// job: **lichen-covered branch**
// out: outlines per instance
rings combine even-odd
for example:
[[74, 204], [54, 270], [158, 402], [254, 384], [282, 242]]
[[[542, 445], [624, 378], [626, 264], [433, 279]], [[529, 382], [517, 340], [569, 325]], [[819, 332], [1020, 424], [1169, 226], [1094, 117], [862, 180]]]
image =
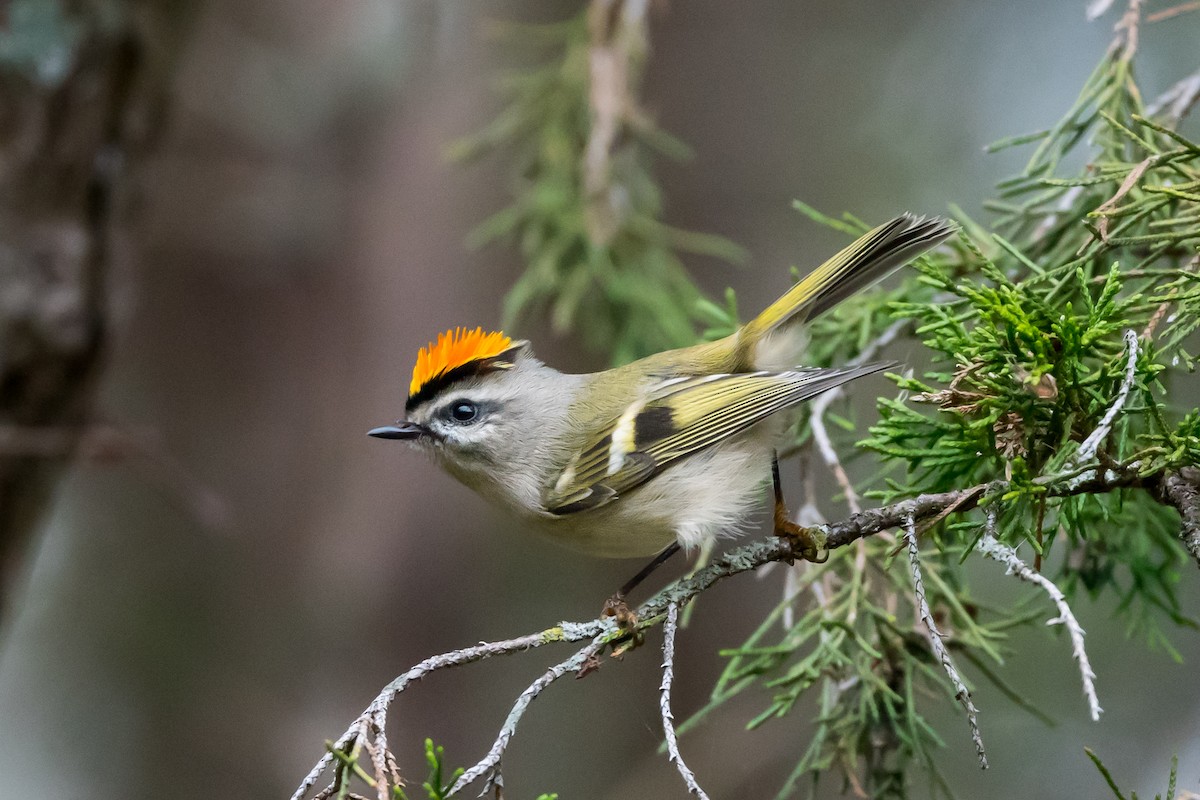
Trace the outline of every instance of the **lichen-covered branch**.
[[1186, 467], [1176, 472], [1170, 472], [1163, 476], [1159, 488], [1160, 499], [1176, 508], [1181, 518], [1181, 539], [1198, 566], [1200, 566], [1200, 469]]
[[519, 695], [487, 755], [473, 767], [465, 771], [452, 786], [447, 796], [454, 795], [484, 775], [489, 776], [484, 794], [494, 786], [502, 785], [500, 778], [500, 768], [501, 760], [509, 742], [515, 734], [517, 725], [529, 706], [545, 689], [568, 673], [578, 672], [598, 654], [609, 641], [602, 633], [569, 658], [552, 666]]
[[912, 579], [917, 610], [920, 618], [928, 633], [928, 641], [935, 656], [945, 672], [955, 690], [955, 696], [964, 708], [979, 761], [982, 768], [987, 770], [988, 764], [977, 717], [978, 711], [974, 705], [968, 688], [958, 672], [933, 618], [933, 614], [927, 601], [921, 569], [916, 524], [914, 518], [909, 518], [904, 527], [904, 536]]
[[1129, 329], [1124, 332], [1127, 360], [1123, 379], [1113, 401], [1096, 427], [1083, 442], [1076, 455], [1076, 463], [1084, 464], [1095, 459], [1099, 447], [1111, 431], [1114, 423], [1125, 406], [1136, 379], [1138, 358], [1140, 353], [1139, 340], [1135, 331]]
[[1053, 581], [1027, 566], [1017, 555], [1014, 549], [1003, 544], [995, 538], [996, 512], [989, 508], [986, 514], [987, 526], [976, 548], [985, 555], [1005, 565], [1008, 573], [1043, 589], [1055, 604], [1059, 616], [1048, 621], [1047, 625], [1062, 624], [1066, 628], [1071, 639], [1073, 655], [1079, 665], [1084, 693], [1092, 720], [1099, 721], [1101, 711], [1095, 687], [1095, 674], [1090, 665], [1084, 643], [1084, 633], [1063, 593]]
[[662, 675], [660, 690], [660, 709], [669, 760], [675, 764], [690, 793], [702, 800], [708, 800], [708, 796], [699, 785], [694, 774], [684, 761], [679, 749], [671, 708], [671, 692], [674, 676], [674, 643], [678, 625], [679, 606], [673, 603], [668, 606], [666, 619], [663, 624], [664, 632]]
[[[546, 673], [526, 690], [527, 702], [516, 704], [508, 720], [513, 729], [528, 703], [555, 680], [583, 664], [591, 653], [600, 654], [604, 647], [628, 635], [609, 617], [580, 622], [564, 622], [542, 631], [502, 641], [489, 642], [427, 658], [388, 684], [312, 769], [293, 794], [293, 800], [301, 800], [335, 761], [334, 751], [348, 754], [359, 741], [373, 740], [378, 746], [380, 734], [385, 732], [388, 711], [396, 697], [415, 682], [433, 672], [551, 644], [592, 640], [590, 645]], [[841, 548], [863, 537], [937, 517], [950, 507], [958, 514], [975, 508], [982, 498], [998, 496], [1008, 488], [1008, 482], [996, 481], [962, 490], [925, 495], [876, 509], [870, 509], [812, 529], [829, 550]], [[683, 606], [720, 581], [780, 561], [791, 562], [800, 557], [789, 540], [775, 537], [747, 543], [715, 558], [710, 566], [672, 583], [635, 609], [641, 631], [663, 623], [672, 605]], [[1050, 496], [1098, 493], [1145, 484], [1149, 480], [1132, 474], [1109, 473], [1069, 486], [1063, 477], [1045, 487]], [[508, 730], [472, 772], [475, 779], [485, 774], [498, 763], [513, 730]]]
[[565, 623], [543, 631], [496, 642], [485, 642], [475, 646], [452, 651], [427, 658], [390, 682], [344, 734], [334, 742], [331, 751], [324, 755], [300, 784], [293, 796], [293, 800], [300, 800], [317, 782], [324, 771], [333, 764], [335, 757], [332, 751], [346, 751], [359, 739], [365, 739], [372, 734], [376, 736], [385, 731], [387, 712], [395, 697], [421, 678], [439, 670], [460, 666], [499, 655], [525, 651], [556, 642], [574, 642], [594, 637], [602, 631], [616, 628], [611, 620], [599, 620], [581, 625]]

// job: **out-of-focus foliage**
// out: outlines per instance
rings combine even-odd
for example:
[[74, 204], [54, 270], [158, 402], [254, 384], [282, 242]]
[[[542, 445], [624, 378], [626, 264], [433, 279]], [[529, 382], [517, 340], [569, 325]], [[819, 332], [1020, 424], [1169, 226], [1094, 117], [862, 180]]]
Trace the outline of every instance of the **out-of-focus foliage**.
[[559, 24], [532, 26], [498, 25], [496, 29], [510, 44], [550, 51], [554, 54], [538, 66], [507, 72], [499, 83], [508, 104], [486, 128], [452, 147], [451, 157], [467, 160], [501, 148], [509, 152], [514, 171], [513, 203], [478, 226], [471, 239], [476, 246], [501, 238], [517, 242], [527, 268], [504, 299], [504, 326], [517, 328], [530, 314], [547, 313], [556, 332], [579, 334], [590, 348], [610, 353], [614, 364], [693, 342], [699, 294], [683, 267], [678, 253], [692, 252], [740, 262], [742, 250], [721, 237], [681, 230], [662, 222], [662, 197], [650, 171], [651, 153], [682, 159], [690, 153], [684, 144], [659, 128], [639, 104], [636, 93], [646, 57], [646, 4], [627, 3], [612, 18], [596, 10]]
[[[1003, 183], [996, 232], [988, 235], [968, 219], [960, 247], [919, 264], [922, 282], [934, 288], [936, 303], [897, 303], [897, 315], [913, 321], [917, 335], [935, 356], [935, 367], [921, 378], [899, 379], [908, 401], [881, 401], [881, 418], [864, 445], [906, 465], [906, 478], [882, 494], [892, 498], [1001, 477], [1010, 482], [1000, 505], [1000, 529], [1009, 543], [1026, 542], [1044, 559], [1058, 538], [1071, 556], [1061, 569], [1069, 587], [1117, 590], [1132, 626], [1163, 643], [1149, 609], [1160, 609], [1177, 622], [1185, 622], [1173, 591], [1183, 556], [1172, 514], [1142, 490], [1048, 500], [1051, 488], [1079, 469], [1078, 448], [1115, 400], [1128, 362], [1122, 331], [1132, 330], [1140, 341], [1133, 391], [1097, 456], [1105, 467], [1149, 478], [1200, 463], [1195, 414], [1169, 394], [1173, 374], [1194, 368], [1190, 335], [1200, 323], [1200, 277], [1197, 273], [1200, 209], [1200, 147], [1168, 127], [1172, 120], [1146, 118], [1125, 47], [1110, 51], [1068, 115], [1049, 132], [1037, 135], [1038, 147], [1022, 175]], [[1075, 176], [1055, 172], [1080, 141], [1092, 141], [1086, 166]], [[951, 539], [970, 543], [981, 534], [982, 522], [957, 527]], [[933, 416], [912, 409], [914, 401], [936, 406]]]
[[[1121, 791], [1112, 775], [1099, 756], [1090, 748], [1085, 748], [1086, 754], [1096, 767], [1114, 796], [1119, 800], [1126, 800], [1126, 795]], [[1175, 800], [1178, 772], [1178, 756], [1173, 756], [1171, 760], [1171, 767], [1168, 780], [1168, 786], [1165, 794], [1156, 793], [1155, 800]], [[1129, 795], [1132, 800], [1137, 800], [1138, 794], [1134, 792]]]

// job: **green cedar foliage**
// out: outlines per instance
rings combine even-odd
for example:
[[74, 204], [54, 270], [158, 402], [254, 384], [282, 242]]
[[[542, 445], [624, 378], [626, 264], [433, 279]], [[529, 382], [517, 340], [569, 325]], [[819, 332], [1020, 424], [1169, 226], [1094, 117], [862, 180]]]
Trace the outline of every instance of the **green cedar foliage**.
[[[1170, 388], [1195, 366], [1200, 301], [1200, 146], [1176, 132], [1177, 117], [1147, 112], [1133, 77], [1130, 49], [1120, 40], [1107, 54], [1064, 119], [1050, 129], [995, 146], [1036, 146], [1023, 173], [1000, 184], [990, 230], [958, 211], [959, 240], [916, 261], [913, 277], [898, 289], [854, 297], [814, 324], [812, 362], [823, 365], [846, 362], [898, 323], [924, 345], [930, 364], [916, 374], [892, 375], [901, 394], [878, 401], [879, 417], [859, 446], [877, 452], [892, 474], [871, 493], [884, 502], [1003, 480], [1002, 488], [980, 502], [996, 516], [999, 539], [1011, 546], [1022, 545], [1071, 598], [1081, 591], [1115, 596], [1129, 629], [1174, 654], [1160, 621], [1193, 627], [1174, 591], [1188, 557], [1179, 540], [1179, 517], [1144, 487], [1053, 497], [1082, 474], [1077, 451], [1114, 403], [1127, 373], [1127, 330], [1137, 336], [1138, 354], [1129, 398], [1095, 456], [1102, 468], [1136, 482], [1200, 464], [1200, 412]], [[924, 767], [932, 794], [949, 792], [932, 758], [941, 741], [916, 706], [930, 690], [952, 702], [953, 692], [914, 619], [911, 586], [903, 564], [892, 564], [896, 540], [879, 535], [862, 543], [866, 572], [857, 570], [849, 553], [805, 573], [795, 592], [816, 585], [822, 596], [780, 634], [777, 619], [799, 604], [794, 593], [741, 648], [725, 652], [731, 660], [704, 713], [752, 685], [767, 689], [770, 700], [751, 726], [788, 713], [804, 692], [816, 703], [815, 734], [779, 796], [838, 770], [846, 786], [880, 797], [908, 797], [912, 765]], [[948, 518], [928, 533], [923, 565], [930, 601], [953, 656], [1037, 718], [1042, 712], [1006, 685], [998, 673], [1008, 628], [1047, 617], [1044, 600], [1022, 609], [989, 609], [971, 594], [962, 565], [984, 533], [985, 512]], [[705, 308], [715, 335], [736, 326], [735, 298]], [[850, 216], [833, 220], [798, 202], [805, 215], [855, 236], [870, 227]], [[1076, 150], [1086, 150], [1082, 168], [1066, 169]], [[841, 436], [840, 452], [850, 452], [854, 433]], [[798, 442], [803, 451], [810, 434], [802, 427]]]

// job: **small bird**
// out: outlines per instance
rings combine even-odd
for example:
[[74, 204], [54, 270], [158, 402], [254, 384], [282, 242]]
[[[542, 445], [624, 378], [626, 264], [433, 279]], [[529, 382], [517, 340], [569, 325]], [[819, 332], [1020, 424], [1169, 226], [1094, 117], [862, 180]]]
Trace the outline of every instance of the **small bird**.
[[428, 453], [455, 478], [561, 545], [601, 557], [660, 556], [618, 595], [681, 547], [692, 548], [721, 535], [733, 535], [746, 525], [769, 479], [775, 479], [775, 533], [795, 539], [795, 552], [811, 560], [818, 559], [818, 543], [810, 533], [790, 521], [779, 487], [776, 449], [786, 430], [790, 408], [847, 382], [891, 366], [879, 363], [843, 368], [798, 367], [806, 344], [805, 323], [950, 237], [955, 229], [948, 221], [901, 216], [869, 231], [805, 277], [749, 323], [724, 339], [663, 352], [612, 369], [589, 374], [564, 374], [536, 359], [527, 341], [514, 341], [502, 333], [460, 329], [447, 332], [418, 352], [402, 421], [369, 431], [373, 437], [403, 440]]

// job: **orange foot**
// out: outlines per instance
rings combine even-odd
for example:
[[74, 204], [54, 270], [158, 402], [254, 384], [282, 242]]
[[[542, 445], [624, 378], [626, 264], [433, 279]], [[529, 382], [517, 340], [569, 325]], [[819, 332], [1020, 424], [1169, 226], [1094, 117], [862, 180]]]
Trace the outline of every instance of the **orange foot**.
[[619, 593], [609, 598], [605, 603], [602, 612], [603, 617], [614, 617], [619, 628], [628, 634], [615, 642], [611, 653], [612, 657], [620, 659], [627, 652], [641, 645], [644, 639], [643, 635], [637, 628], [638, 616], [627, 604], [623, 595]]
[[810, 529], [799, 525], [791, 521], [786, 507], [781, 503], [777, 503], [775, 507], [774, 520], [774, 531], [775, 535], [790, 541], [794, 552], [805, 560], [816, 563], [823, 563], [828, 560], [828, 552], [822, 553], [818, 539]]

